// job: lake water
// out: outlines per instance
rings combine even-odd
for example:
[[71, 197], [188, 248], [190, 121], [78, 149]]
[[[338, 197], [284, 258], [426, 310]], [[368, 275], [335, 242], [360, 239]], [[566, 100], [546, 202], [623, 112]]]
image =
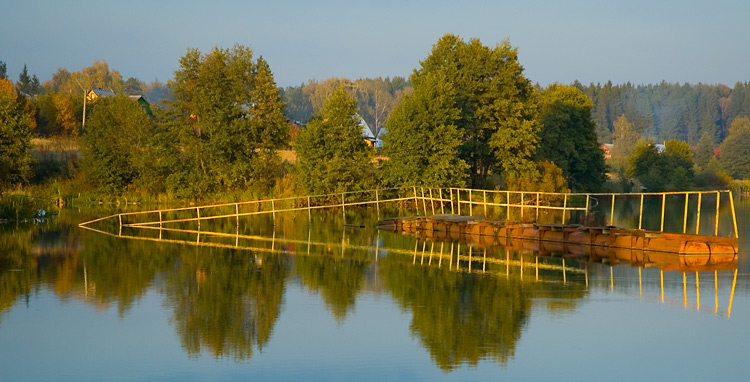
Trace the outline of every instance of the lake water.
[[375, 211], [341, 211], [290, 213], [231, 221], [204, 222], [200, 235], [187, 224], [178, 230], [102, 229], [112, 235], [78, 228], [76, 224], [110, 212], [63, 209], [56, 218], [44, 223], [0, 226], [0, 381], [105, 381], [304, 380], [336, 381], [431, 380], [737, 380], [746, 378], [744, 361], [750, 353], [750, 204], [737, 202], [741, 249], [736, 264], [702, 269], [577, 257], [495, 244], [488, 247], [420, 239], [377, 230]]

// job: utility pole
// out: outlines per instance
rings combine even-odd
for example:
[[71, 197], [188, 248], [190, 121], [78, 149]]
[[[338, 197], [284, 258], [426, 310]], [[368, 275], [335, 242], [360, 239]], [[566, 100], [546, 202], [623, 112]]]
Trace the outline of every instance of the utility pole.
[[82, 129], [81, 127], [82, 133], [85, 129], [86, 111], [86, 110], [87, 88], [82, 85], [78, 78], [75, 78], [75, 79], [79, 86], [83, 91], [84, 95], [83, 102], [83, 110], [82, 125]]
[[84, 89], [83, 108], [82, 126], [82, 130], [85, 130], [86, 112], [86, 102], [87, 94], [85, 89]]

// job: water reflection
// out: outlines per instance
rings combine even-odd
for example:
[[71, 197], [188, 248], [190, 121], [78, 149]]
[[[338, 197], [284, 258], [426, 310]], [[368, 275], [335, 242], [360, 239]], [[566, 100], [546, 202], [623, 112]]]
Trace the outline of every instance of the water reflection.
[[[188, 225], [161, 229], [131, 228], [97, 232], [75, 230], [71, 221], [60, 220], [43, 225], [23, 227], [4, 227], [0, 231], [0, 317], [36, 289], [51, 289], [59, 299], [77, 299], [99, 310], [116, 304], [118, 314], [124, 318], [151, 289], [159, 291], [184, 351], [193, 357], [204, 353], [244, 361], [270, 344], [277, 323], [284, 312], [284, 293], [290, 282], [296, 282], [319, 296], [335, 321], [342, 325], [355, 309], [359, 296], [366, 292], [387, 295], [410, 317], [409, 329], [439, 368], [450, 371], [464, 364], [475, 365], [486, 359], [505, 366], [514, 354], [536, 308], [555, 314], [575, 311], [594, 289], [650, 296], [655, 300], [730, 315], [732, 306], [725, 296], [707, 294], [707, 287], [731, 283], [733, 274], [721, 268], [670, 268], [667, 261], [654, 255], [583, 253], [574, 248], [554, 248], [526, 242], [489, 243], [449, 242], [394, 234], [373, 229], [376, 217], [349, 211], [346, 216], [339, 213], [322, 213], [312, 217], [279, 216], [274, 220], [262, 216], [235, 222], [205, 222], [201, 228]], [[726, 269], [737, 269], [737, 259]], [[700, 306], [700, 292], [705, 302]]]
[[174, 311], [171, 322], [177, 331], [183, 346], [190, 355], [196, 355], [206, 350], [217, 357], [230, 356], [240, 360], [252, 357], [254, 347], [262, 349], [269, 339], [280, 313], [288, 270], [287, 260], [284, 256], [250, 255], [246, 253], [216, 249], [209, 249], [205, 251], [183, 251], [177, 262], [173, 264], [174, 270], [166, 275], [163, 288], [167, 305]]

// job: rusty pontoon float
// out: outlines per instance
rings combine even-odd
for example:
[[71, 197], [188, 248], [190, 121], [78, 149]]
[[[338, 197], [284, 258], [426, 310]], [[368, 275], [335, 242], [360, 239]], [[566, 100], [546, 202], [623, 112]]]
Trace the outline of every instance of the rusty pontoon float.
[[399, 217], [379, 221], [379, 228], [399, 233], [414, 235], [431, 240], [465, 241], [481, 247], [496, 244], [547, 252], [560, 252], [572, 255], [620, 258], [624, 256], [630, 261], [636, 261], [645, 254], [650, 258], [661, 256], [679, 256], [682, 267], [728, 264], [735, 263], [737, 259], [738, 238], [670, 233], [633, 229], [625, 229], [612, 226], [598, 227], [588, 227], [577, 225], [543, 224], [523, 224], [494, 220], [486, 220], [480, 217], [453, 215], [447, 215]]

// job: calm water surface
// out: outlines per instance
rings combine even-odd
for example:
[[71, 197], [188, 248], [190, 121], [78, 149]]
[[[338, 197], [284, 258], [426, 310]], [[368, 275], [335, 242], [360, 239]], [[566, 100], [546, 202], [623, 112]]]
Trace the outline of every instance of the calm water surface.
[[[419, 239], [376, 230], [377, 214], [359, 211], [293, 214], [248, 219], [204, 223], [200, 235], [187, 223], [177, 231], [99, 228], [113, 235], [79, 229], [77, 224], [108, 212], [64, 209], [57, 218], [45, 223], [0, 226], [0, 381], [103, 381], [306, 380], [336, 381], [431, 380], [736, 380], [748, 378], [745, 361], [750, 350], [750, 206], [739, 202], [740, 252], [737, 263], [696, 269], [666, 264], [628, 263], [607, 258], [571, 256], [538, 248], [499, 245], [481, 246]], [[736, 268], [738, 282], [731, 293]]]

